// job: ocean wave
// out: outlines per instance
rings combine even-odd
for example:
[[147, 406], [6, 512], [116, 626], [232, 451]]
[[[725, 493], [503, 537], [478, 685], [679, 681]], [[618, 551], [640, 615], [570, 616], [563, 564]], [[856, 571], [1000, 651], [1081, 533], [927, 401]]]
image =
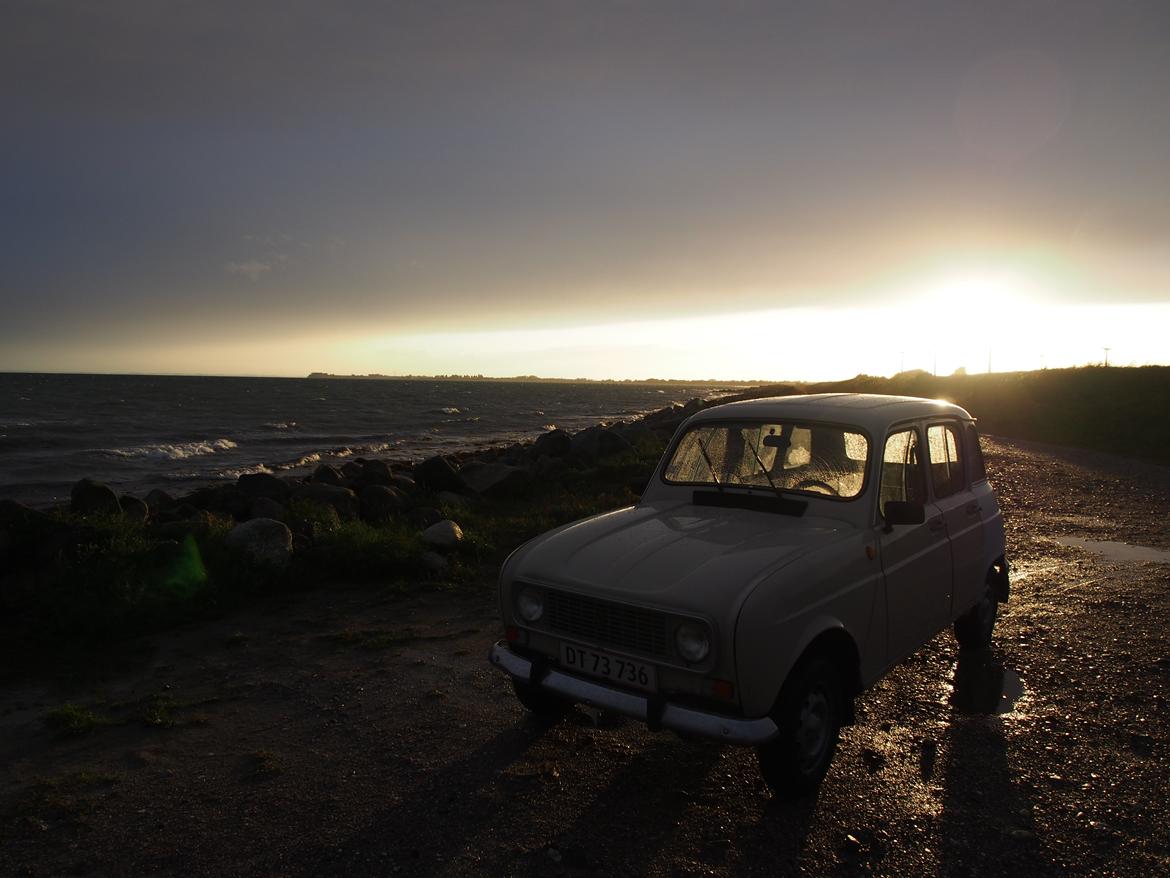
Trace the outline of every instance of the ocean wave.
[[291, 420], [286, 422], [276, 422], [266, 423], [263, 425], [265, 428], [279, 430], [283, 431], [295, 429], [298, 426], [296, 421]]
[[272, 474], [274, 470], [263, 464], [256, 464], [258, 465], [235, 468], [230, 468], [220, 471], [216, 474], [218, 478], [235, 480], [244, 475], [257, 474], [261, 473], [268, 474]]
[[443, 408], [429, 410], [429, 413], [434, 414], [442, 414], [453, 415], [460, 414], [461, 410], [458, 408], [453, 406], [441, 407]]
[[139, 458], [154, 459], [182, 460], [200, 456], [210, 455], [238, 448], [237, 443], [227, 438], [221, 438], [213, 440], [204, 440], [178, 444], [164, 444], [105, 449], [98, 449], [98, 452], [115, 457], [127, 459], [135, 459]]

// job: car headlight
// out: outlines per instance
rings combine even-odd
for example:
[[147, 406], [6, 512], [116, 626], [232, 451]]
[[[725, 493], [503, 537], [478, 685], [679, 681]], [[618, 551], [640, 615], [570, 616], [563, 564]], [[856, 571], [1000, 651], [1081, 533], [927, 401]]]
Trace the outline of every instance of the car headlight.
[[525, 621], [531, 623], [537, 622], [543, 616], [544, 608], [543, 594], [531, 588], [525, 588], [518, 595], [516, 599], [516, 605], [519, 616]]
[[677, 628], [675, 638], [676, 646], [681, 657], [692, 663], [702, 661], [710, 652], [710, 641], [706, 627], [698, 624], [690, 623], [683, 623]]

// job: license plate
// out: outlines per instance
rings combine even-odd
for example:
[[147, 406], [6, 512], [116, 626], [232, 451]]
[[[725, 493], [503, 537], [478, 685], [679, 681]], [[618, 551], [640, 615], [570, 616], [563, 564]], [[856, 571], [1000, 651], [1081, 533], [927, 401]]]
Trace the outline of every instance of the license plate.
[[656, 690], [656, 668], [650, 664], [569, 644], [561, 644], [561, 665], [567, 670], [579, 671], [589, 675], [619, 683], [624, 686], [652, 692]]

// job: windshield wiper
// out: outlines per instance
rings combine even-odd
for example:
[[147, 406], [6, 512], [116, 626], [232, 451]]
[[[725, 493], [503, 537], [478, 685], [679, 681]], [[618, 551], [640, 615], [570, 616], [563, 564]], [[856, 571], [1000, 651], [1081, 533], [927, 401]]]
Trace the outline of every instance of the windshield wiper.
[[754, 443], [748, 442], [748, 446], [752, 453], [759, 467], [762, 474], [764, 475], [775, 494], [782, 497], [785, 493], [775, 483], [767, 468], [766, 468], [756, 450]]
[[696, 440], [703, 457], [709, 468], [714, 483], [721, 493], [723, 490], [723, 486], [718, 477], [717, 472], [702, 440], [698, 435], [698, 431], [696, 431]]

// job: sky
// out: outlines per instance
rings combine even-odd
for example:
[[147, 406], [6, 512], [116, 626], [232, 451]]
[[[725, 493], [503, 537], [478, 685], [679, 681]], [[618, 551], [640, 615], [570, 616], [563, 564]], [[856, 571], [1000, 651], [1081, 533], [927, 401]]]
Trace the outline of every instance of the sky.
[[921, 369], [943, 372], [1170, 362], [1170, 6], [1163, 2], [946, 2], [489, 2], [218, 2], [5, 0], [0, 22], [0, 370], [276, 375], [325, 372], [813, 380]]

